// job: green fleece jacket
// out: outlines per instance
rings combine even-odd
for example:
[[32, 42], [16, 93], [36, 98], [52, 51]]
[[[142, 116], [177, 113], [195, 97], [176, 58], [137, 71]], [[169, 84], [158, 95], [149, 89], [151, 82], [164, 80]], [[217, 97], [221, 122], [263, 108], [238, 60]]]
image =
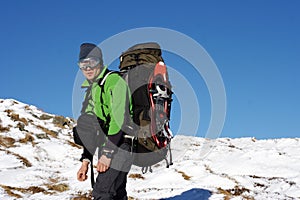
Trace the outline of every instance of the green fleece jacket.
[[91, 111], [107, 124], [108, 131], [107, 135], [110, 136], [116, 135], [120, 132], [124, 122], [126, 112], [129, 112], [131, 115], [131, 107], [132, 109], [131, 101], [129, 96], [130, 92], [125, 80], [116, 73], [110, 74], [106, 79], [103, 87], [99, 87], [99, 80], [101, 81], [107, 72], [107, 67], [105, 67], [94, 81], [85, 80], [82, 85], [82, 88], [87, 88], [91, 87], [90, 93], [86, 93], [85, 98], [89, 98], [89, 102], [84, 112], [89, 112]]

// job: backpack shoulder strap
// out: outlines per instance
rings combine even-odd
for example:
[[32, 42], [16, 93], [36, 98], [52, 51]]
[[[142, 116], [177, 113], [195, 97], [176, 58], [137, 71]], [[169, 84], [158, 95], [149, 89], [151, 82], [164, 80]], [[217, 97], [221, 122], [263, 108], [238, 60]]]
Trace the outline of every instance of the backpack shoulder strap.
[[110, 74], [117, 73], [119, 72], [115, 71], [107, 71], [103, 78], [99, 80], [98, 84], [99, 84], [100, 87], [103, 87], [107, 78]]
[[105, 115], [103, 104], [104, 102], [103, 98], [104, 86], [108, 77], [110, 76], [108, 75], [115, 74], [120, 74], [116, 71], [112, 71], [108, 70], [107, 71], [104, 76], [103, 78], [98, 81], [98, 84], [101, 89], [100, 100], [102, 113], [105, 118], [108, 119], [108, 116]]

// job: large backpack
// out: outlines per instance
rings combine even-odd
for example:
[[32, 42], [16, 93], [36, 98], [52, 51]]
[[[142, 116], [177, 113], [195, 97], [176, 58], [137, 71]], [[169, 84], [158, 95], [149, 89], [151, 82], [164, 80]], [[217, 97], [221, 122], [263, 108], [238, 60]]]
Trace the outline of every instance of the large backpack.
[[[157, 43], [151, 42], [134, 45], [120, 55], [120, 73], [125, 80], [130, 88], [133, 108], [133, 121], [136, 128], [133, 136], [135, 137], [135, 155], [133, 164], [142, 167], [142, 171], [146, 173], [148, 169], [152, 171], [151, 166], [163, 160], [167, 162], [167, 167], [172, 164], [172, 159], [170, 143], [173, 136], [169, 126], [172, 96], [171, 86], [166, 66], [162, 57], [162, 52], [160, 47]], [[169, 154], [169, 161], [168, 158], [168, 152]]]

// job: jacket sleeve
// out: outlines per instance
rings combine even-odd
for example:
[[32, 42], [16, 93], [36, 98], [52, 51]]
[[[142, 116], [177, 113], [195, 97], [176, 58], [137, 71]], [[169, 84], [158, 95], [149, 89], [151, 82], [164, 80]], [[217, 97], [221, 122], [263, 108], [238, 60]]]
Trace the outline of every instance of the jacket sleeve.
[[91, 161], [93, 160], [93, 156], [84, 146], [83, 153], [82, 152], [80, 160], [81, 162], [85, 159], [87, 159]]

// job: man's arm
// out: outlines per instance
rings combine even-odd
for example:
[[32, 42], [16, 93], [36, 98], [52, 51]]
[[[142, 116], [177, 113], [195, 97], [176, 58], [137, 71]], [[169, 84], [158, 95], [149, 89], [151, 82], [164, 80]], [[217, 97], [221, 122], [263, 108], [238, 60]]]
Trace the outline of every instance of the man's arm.
[[82, 163], [81, 168], [78, 170], [77, 175], [77, 180], [82, 181], [83, 181], [87, 180], [88, 176], [87, 175], [88, 170], [88, 166], [90, 162], [87, 160], [83, 160]]
[[109, 168], [113, 155], [116, 151], [122, 140], [123, 134], [122, 127], [124, 122], [126, 105], [127, 101], [127, 86], [124, 80], [118, 75], [112, 75], [111, 82], [110, 86], [106, 92], [107, 102], [109, 102], [110, 114], [109, 112], [110, 119], [107, 140], [103, 149], [101, 153], [101, 156], [98, 162], [97, 167], [97, 171], [101, 172], [105, 172]]

